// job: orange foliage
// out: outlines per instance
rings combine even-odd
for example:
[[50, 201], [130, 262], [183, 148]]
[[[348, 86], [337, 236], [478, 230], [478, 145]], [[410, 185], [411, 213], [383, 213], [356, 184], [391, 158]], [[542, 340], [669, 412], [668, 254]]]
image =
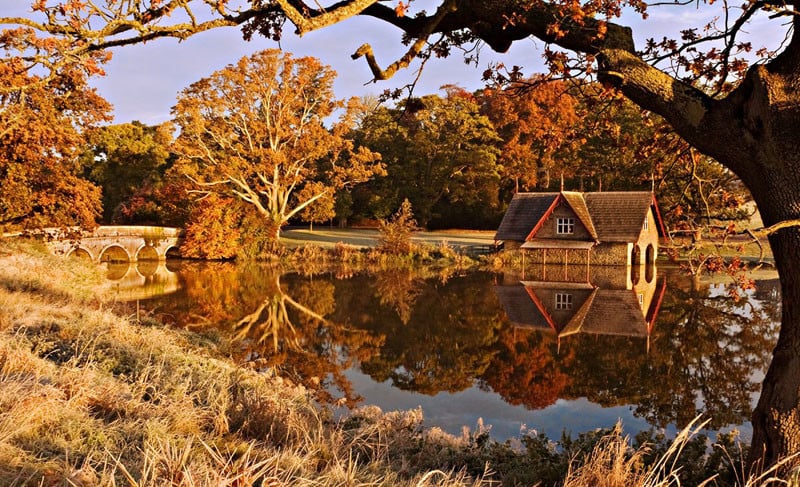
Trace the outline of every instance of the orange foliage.
[[482, 111], [491, 119], [503, 141], [500, 163], [503, 167], [504, 176], [514, 181], [516, 191], [524, 191], [536, 188], [545, 189], [549, 186], [550, 170], [554, 165], [556, 160], [575, 142], [574, 138], [581, 119], [577, 109], [577, 102], [567, 91], [566, 85], [561, 82], [534, 80], [527, 81], [534, 87], [516, 92], [514, 88], [503, 90], [486, 90], [482, 93], [484, 101]]
[[78, 69], [62, 71], [59, 76], [47, 81], [19, 70], [20, 62], [16, 57], [5, 57], [0, 64], [0, 85], [6, 87], [23, 86], [27, 88], [0, 94], [0, 222], [0, 227], [32, 228], [46, 226], [70, 225], [93, 226], [100, 213], [100, 189], [80, 176], [83, 170], [79, 158], [85, 142], [85, 130], [96, 123], [109, 120], [110, 105], [88, 86], [86, 75]]
[[324, 120], [342, 105], [333, 95], [334, 71], [312, 57], [296, 58], [275, 49], [259, 52], [196, 82], [182, 92], [174, 110], [176, 123], [182, 131], [173, 148], [180, 157], [174, 169], [190, 178], [199, 190], [236, 198], [252, 206], [275, 233], [272, 237], [276, 241], [280, 226], [312, 204], [337, 190], [384, 172], [378, 155], [362, 148], [356, 149], [348, 136], [355, 120], [349, 110], [329, 131]]
[[235, 256], [239, 247], [240, 233], [240, 225], [244, 208], [233, 199], [212, 193], [195, 204], [185, 229], [185, 239], [181, 247], [182, 255], [186, 257], [208, 259], [229, 259]]
[[531, 409], [541, 409], [553, 404], [573, 380], [563, 370], [563, 363], [569, 363], [571, 355], [556, 357], [555, 351], [556, 345], [552, 338], [536, 332], [530, 333], [520, 330], [505, 329], [501, 336], [498, 353], [494, 357], [493, 362], [481, 379], [508, 402], [514, 405], [523, 405]]

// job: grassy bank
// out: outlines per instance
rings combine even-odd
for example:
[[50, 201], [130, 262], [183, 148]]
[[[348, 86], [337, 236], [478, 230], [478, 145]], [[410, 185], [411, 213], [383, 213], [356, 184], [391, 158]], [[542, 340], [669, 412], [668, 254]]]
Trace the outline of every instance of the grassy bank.
[[[80, 262], [54, 257], [34, 245], [0, 241], [0, 485], [131, 486], [306, 485], [390, 486], [397, 485], [674, 485], [694, 485], [717, 474], [721, 486], [736, 482], [736, 462], [716, 448], [708, 451], [705, 437], [697, 436], [673, 443], [651, 432], [628, 442], [617, 428], [554, 441], [532, 434], [512, 443], [496, 443], [480, 428], [457, 437], [425, 427], [421, 411], [385, 413], [369, 405], [339, 420], [312, 401], [313, 394], [251, 364], [234, 363], [227, 357], [232, 345], [217, 335], [201, 335], [168, 328], [156, 322], [135, 323], [129, 318], [116, 314], [105, 296], [104, 282], [97, 270]], [[736, 459], [731, 436], [720, 441]]]

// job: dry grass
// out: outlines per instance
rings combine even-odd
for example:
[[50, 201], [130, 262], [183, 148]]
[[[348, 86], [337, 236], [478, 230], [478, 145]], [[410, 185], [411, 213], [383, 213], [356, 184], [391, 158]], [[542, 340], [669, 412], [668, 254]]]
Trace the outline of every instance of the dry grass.
[[[564, 487], [681, 487], [681, 471], [686, 466], [681, 463], [682, 453], [689, 445], [693, 437], [698, 436], [707, 423], [696, 419], [680, 431], [664, 453], [659, 455], [654, 463], [646, 464], [645, 458], [650, 452], [650, 444], [632, 450], [630, 438], [622, 435], [622, 426], [618, 423], [609, 435], [604, 436], [591, 452], [571, 465], [564, 482]], [[795, 458], [788, 458], [764, 472], [758, 472], [748, 475], [741, 474], [745, 469], [741, 456], [737, 460], [731, 452], [724, 452], [731, 464], [739, 463], [739, 468], [733, 485], [743, 487], [794, 485], [779, 477], [778, 473], [784, 465], [788, 465], [794, 462]], [[700, 487], [729, 485], [729, 482], [724, 482], [716, 475], [712, 475], [697, 483], [691, 484]]]

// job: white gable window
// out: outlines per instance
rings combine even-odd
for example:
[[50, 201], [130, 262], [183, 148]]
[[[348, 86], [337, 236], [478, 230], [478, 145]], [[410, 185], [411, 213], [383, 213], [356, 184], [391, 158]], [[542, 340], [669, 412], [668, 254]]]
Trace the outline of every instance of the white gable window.
[[556, 227], [557, 225], [556, 232], [558, 234], [574, 234], [574, 218], [557, 218]]
[[648, 230], [649, 220], [649, 215], [645, 217], [643, 225], [643, 230]]
[[556, 310], [567, 310], [572, 309], [572, 294], [564, 293], [556, 293], [555, 298], [555, 306]]

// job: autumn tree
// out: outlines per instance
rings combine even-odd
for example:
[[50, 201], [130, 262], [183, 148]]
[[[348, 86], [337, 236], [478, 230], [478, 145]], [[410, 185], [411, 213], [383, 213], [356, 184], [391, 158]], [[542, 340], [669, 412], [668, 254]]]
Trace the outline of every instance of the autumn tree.
[[299, 201], [304, 201], [313, 198], [315, 194], [324, 194], [311, 204], [305, 207], [299, 216], [303, 220], [309, 223], [309, 230], [313, 232], [313, 223], [323, 223], [332, 219], [336, 216], [336, 196], [331, 192], [326, 190], [324, 183], [317, 181], [305, 185], [298, 197]]
[[87, 170], [86, 177], [103, 189], [103, 220], [110, 223], [122, 203], [126, 202], [139, 190], [147, 184], [155, 184], [159, 182], [170, 155], [169, 148], [172, 141], [171, 128], [168, 124], [150, 127], [136, 121], [129, 123], [100, 127], [89, 133], [89, 147], [83, 156]]
[[[707, 2], [711, 20], [696, 26], [687, 26], [682, 19], [674, 21], [675, 35], [648, 39], [639, 48], [635, 47], [633, 30], [616, 20], [625, 12], [649, 13], [649, 4], [636, 0], [577, 3], [565, 0], [541, 2], [442, 0], [435, 11], [415, 12], [376, 0], [349, 0], [323, 5], [290, 0], [236, 2], [224, 0], [169, 1], [155, 0], [108, 1], [102, 6], [73, 0], [56, 4], [35, 0], [33, 8], [44, 15], [44, 20], [4, 18], [1, 23], [21, 25], [58, 38], [58, 48], [26, 59], [54, 71], [78, 59], [85, 68], [94, 55], [107, 47], [133, 44], [161, 37], [185, 38], [213, 27], [239, 25], [248, 39], [255, 34], [279, 39], [286, 19], [302, 34], [341, 22], [358, 15], [373, 17], [402, 31], [409, 46], [406, 55], [384, 69], [378, 63], [369, 43], [358, 48], [354, 56], [366, 58], [376, 79], [387, 79], [419, 56], [444, 55], [466, 44], [484, 43], [500, 53], [508, 50], [513, 43], [533, 37], [546, 42], [544, 53], [553, 74], [568, 75], [579, 71], [595, 73], [598, 80], [616, 89], [639, 106], [661, 115], [686, 142], [734, 172], [750, 190], [763, 218], [781, 281], [782, 307], [781, 332], [753, 419], [754, 434], [751, 462], [775, 463], [779, 458], [800, 451], [800, 282], [795, 278], [800, 268], [800, 140], [795, 135], [800, 112], [800, 19], [795, 1], [757, 0], [740, 5]], [[774, 36], [760, 38], [747, 24], [756, 19], [766, 22]], [[200, 21], [192, 10], [211, 4], [217, 13]], [[695, 4], [661, 2], [657, 8], [695, 8]], [[519, 69], [511, 69], [504, 78], [519, 79]], [[753, 40], [772, 43], [764, 46], [753, 45]], [[758, 61], [748, 67], [746, 56]]]
[[[78, 69], [66, 70], [51, 78], [42, 78], [26, 71], [20, 60], [6, 57], [0, 61], [0, 105], [0, 193], [0, 228], [36, 228], [48, 226], [74, 226], [93, 227], [101, 212], [100, 189], [82, 176], [84, 170], [80, 156], [84, 146], [86, 131], [95, 124], [109, 120], [110, 105], [88, 86], [87, 75]], [[13, 34], [6, 32], [0, 36], [0, 47], [9, 41], [8, 36]]]
[[183, 177], [178, 178], [167, 174], [162, 179], [145, 181], [129, 198], [118, 206], [113, 216], [114, 222], [122, 224], [141, 225], [154, 225], [182, 227], [190, 220], [193, 207], [193, 201], [188, 192], [192, 190], [191, 181]]
[[395, 214], [388, 220], [381, 220], [378, 249], [383, 252], [393, 254], [402, 254], [410, 252], [414, 248], [411, 238], [414, 232], [420, 230], [414, 217], [412, 206], [409, 200], [405, 199]]
[[513, 182], [514, 192], [550, 189], [554, 170], [563, 169], [564, 164], [560, 160], [572, 154], [572, 147], [580, 141], [575, 137], [582, 122], [577, 100], [569, 94], [567, 85], [563, 82], [532, 79], [527, 81], [533, 87], [529, 89], [512, 88], [500, 89], [485, 89], [480, 95], [482, 111], [492, 122], [502, 140], [500, 161], [503, 176]]
[[186, 222], [184, 239], [180, 249], [182, 257], [217, 260], [218, 259], [230, 259], [236, 256], [240, 246], [241, 230], [242, 223], [246, 209], [241, 202], [231, 197], [215, 193], [210, 194], [192, 205], [188, 221]]
[[281, 226], [310, 205], [344, 187], [366, 180], [383, 171], [378, 155], [362, 147], [356, 148], [348, 137], [352, 127], [353, 100], [339, 121], [329, 130], [323, 123], [342, 103], [333, 97], [332, 84], [335, 73], [314, 58], [296, 58], [277, 50], [266, 50], [245, 58], [193, 84], [182, 92], [173, 111], [180, 133], [173, 148], [179, 157], [176, 168], [194, 182], [199, 193], [214, 192], [233, 196], [253, 206], [270, 230], [273, 241], [277, 243]]

